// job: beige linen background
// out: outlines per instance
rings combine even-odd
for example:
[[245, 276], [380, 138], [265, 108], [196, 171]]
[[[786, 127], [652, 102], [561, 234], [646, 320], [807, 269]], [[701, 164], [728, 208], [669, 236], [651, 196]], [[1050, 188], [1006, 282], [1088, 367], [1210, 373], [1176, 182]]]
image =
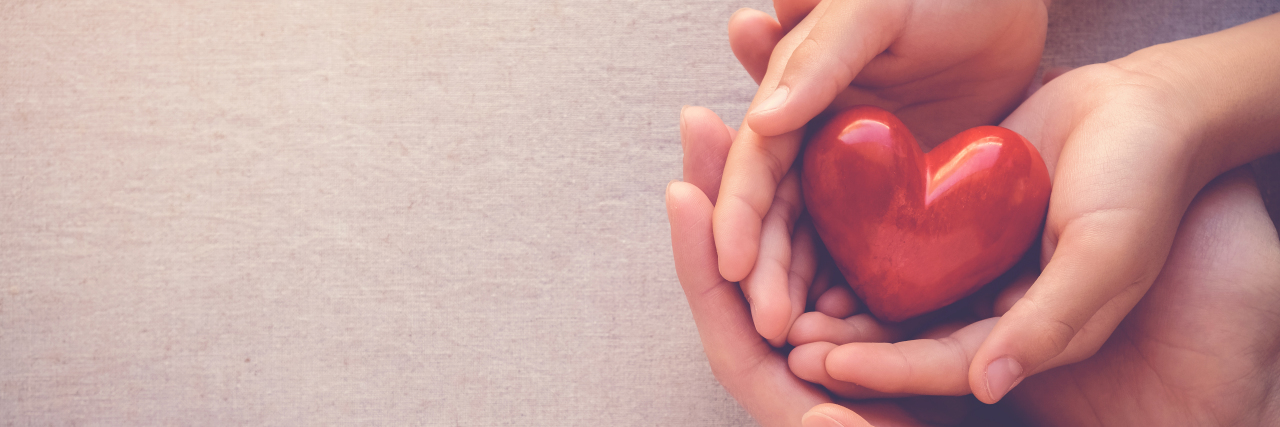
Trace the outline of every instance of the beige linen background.
[[[672, 267], [662, 190], [680, 175], [678, 112], [682, 104], [706, 105], [736, 124], [755, 89], [728, 49], [724, 27], [733, 10], [746, 5], [771, 11], [768, 1], [345, 1], [8, 1], [0, 2], [0, 425], [597, 425], [750, 425], [752, 421], [712, 378]], [[1213, 2], [1061, 0], [1053, 8], [1045, 64], [1074, 66], [1116, 58], [1142, 46], [1206, 33], [1280, 11], [1280, 1]]]

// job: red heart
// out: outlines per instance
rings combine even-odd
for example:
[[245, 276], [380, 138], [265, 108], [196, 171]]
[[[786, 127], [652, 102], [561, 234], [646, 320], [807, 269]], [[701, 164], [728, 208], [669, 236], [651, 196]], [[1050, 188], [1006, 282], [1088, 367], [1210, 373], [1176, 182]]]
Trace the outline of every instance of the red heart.
[[973, 292], [1014, 265], [1035, 239], [1046, 213], [1050, 184], [1046, 166], [1034, 147], [1017, 133], [1000, 127], [984, 126], [965, 130], [925, 154], [909, 131], [892, 113], [876, 107], [858, 106], [836, 115], [808, 141], [803, 160], [802, 181], [805, 202], [819, 235], [852, 288], [878, 319], [899, 321], [941, 308]]

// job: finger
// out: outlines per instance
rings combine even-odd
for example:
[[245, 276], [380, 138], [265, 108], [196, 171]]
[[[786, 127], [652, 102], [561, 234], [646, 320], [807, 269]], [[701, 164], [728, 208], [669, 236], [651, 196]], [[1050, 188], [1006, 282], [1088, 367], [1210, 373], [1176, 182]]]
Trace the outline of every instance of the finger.
[[862, 314], [845, 318], [836, 318], [817, 312], [808, 312], [799, 317], [792, 328], [788, 338], [789, 343], [796, 346], [817, 342], [826, 342], [838, 345], [859, 342], [891, 342], [900, 340], [906, 337], [909, 329], [906, 325], [898, 324], [886, 324], [878, 321], [869, 314]]
[[764, 138], [753, 132], [749, 126], [744, 125], [730, 148], [713, 216], [713, 225], [721, 275], [732, 281], [740, 281], [752, 270], [760, 249], [761, 227], [764, 217], [773, 202], [779, 184], [794, 162], [799, 149], [802, 132], [798, 131], [776, 137]]
[[713, 369], [718, 371], [739, 372], [747, 369], [753, 361], [744, 361], [743, 354], [767, 355], [772, 351], [761, 340], [740, 338], [755, 336], [749, 314], [736, 286], [722, 279], [714, 269], [715, 253], [705, 229], [709, 227], [707, 216], [711, 209], [710, 202], [696, 187], [688, 183], [673, 182], [667, 188], [667, 204], [677, 276], [685, 292]]
[[732, 142], [731, 130], [725, 126], [719, 117], [712, 111], [703, 107], [689, 106], [682, 109], [680, 115], [680, 133], [683, 152], [683, 180], [696, 186], [711, 199], [715, 198], [718, 194], [727, 154]]
[[843, 345], [831, 351], [824, 362], [827, 373], [835, 380], [853, 383], [881, 392], [938, 395], [961, 395], [970, 393], [968, 378], [968, 371], [972, 357], [998, 319], [992, 318], [971, 324], [942, 339], [920, 339], [895, 343], [854, 343]]
[[[775, 53], [770, 66], [771, 74], [778, 67], [782, 67], [776, 85], [769, 85], [768, 94], [758, 95], [764, 99], [749, 110], [746, 121], [758, 133], [769, 136], [782, 134], [798, 129], [829, 106], [839, 93], [846, 89], [866, 64], [889, 47], [902, 31], [909, 11], [905, 2], [874, 2], [847, 1], [823, 3], [812, 12], [818, 16], [813, 26], [788, 55]], [[779, 45], [783, 49], [792, 45], [789, 33]], [[809, 16], [806, 21], [816, 18]]]
[[807, 216], [803, 216], [795, 228], [791, 243], [792, 257], [788, 279], [790, 310], [790, 316], [782, 333], [768, 342], [775, 347], [781, 347], [787, 343], [789, 332], [797, 319], [804, 313], [807, 300], [807, 294], [812, 283], [817, 269], [818, 259], [816, 243], [817, 237], [812, 224]]
[[[1165, 263], [1178, 224], [1192, 196], [1185, 189], [1199, 188], [1187, 174], [1184, 156], [1166, 147], [1181, 138], [1166, 125], [1167, 120], [1141, 108], [1100, 109], [1072, 123], [1059, 153], [1041, 251], [1043, 272], [1026, 293], [1003, 316], [974, 359], [969, 378], [976, 397], [989, 404], [997, 401], [1026, 376], [1089, 357], [1096, 352], [1148, 289]], [[1047, 86], [1030, 99], [1046, 94], [1052, 99], [1059, 90]], [[1062, 129], [1054, 129], [1042, 137], [1057, 138]], [[1140, 162], [1123, 162], [1116, 159], [1144, 159]], [[1126, 103], [1124, 98], [1107, 102]]]
[[[758, 135], [745, 120], [735, 138], [726, 163], [719, 196], [716, 200], [713, 225], [721, 275], [732, 281], [740, 281], [752, 270], [760, 249], [761, 223], [772, 202], [779, 183], [795, 161], [804, 131], [799, 130], [768, 137]], [[753, 106], [763, 101], [765, 94], [773, 89], [791, 52], [813, 25], [814, 19], [806, 19], [800, 26], [790, 32], [777, 44], [770, 58], [769, 70], [753, 100]]]
[[781, 29], [785, 32], [789, 32], [799, 24], [820, 2], [820, 0], [774, 0], [774, 6], [775, 12], [781, 25]]
[[939, 340], [950, 336], [971, 324], [969, 323], [954, 321], [950, 321], [929, 328], [914, 337], [917, 339], [926, 339]]
[[[814, 311], [819, 297], [826, 293], [832, 286], [836, 285], [832, 272], [835, 270], [829, 257], [825, 256], [819, 260], [815, 275], [808, 294], [806, 296], [806, 311]], [[817, 251], [822, 252], [823, 248], [816, 248]]]
[[829, 400], [825, 393], [791, 374], [785, 360], [775, 352], [755, 333], [745, 300], [736, 285], [723, 279], [717, 272], [715, 250], [711, 240], [710, 214], [712, 209], [710, 201], [694, 185], [675, 181], [667, 189], [667, 203], [677, 275], [687, 298], [713, 373], [731, 394], [763, 425], [777, 425], [794, 422], [810, 407]]
[[1027, 291], [1002, 317], [976, 356], [970, 369], [970, 383], [976, 397], [987, 403], [995, 403], [1026, 376], [1086, 358], [1097, 351], [1124, 317], [1141, 298], [1154, 280], [1167, 253], [1159, 253], [1158, 263], [1147, 259], [1163, 245], [1152, 244], [1151, 240], [1159, 240], [1158, 232], [1149, 228], [1149, 218], [1125, 210], [1099, 213], [1076, 221], [1060, 234], [1054, 253], [1043, 272]]
[[834, 379], [829, 375], [824, 367], [824, 362], [829, 352], [837, 347], [834, 343], [818, 342], [796, 347], [788, 356], [788, 366], [793, 373], [802, 380], [822, 386], [835, 395], [851, 399], [866, 399], [875, 398], [898, 397], [898, 395], [891, 395], [883, 393], [855, 384]]
[[1002, 316], [1008, 312], [1016, 302], [1024, 296], [1030, 288], [1038, 276], [1036, 272], [1032, 270], [1028, 270], [1024, 272], [1007, 287], [998, 294], [993, 305], [993, 316]]
[[802, 418], [802, 427], [870, 427], [873, 425], [852, 410], [836, 404], [820, 404], [804, 414]]
[[861, 306], [856, 296], [846, 283], [841, 279], [837, 285], [832, 286], [824, 293], [819, 297], [815, 303], [815, 310], [835, 318], [845, 318], [857, 313]]
[[[803, 209], [803, 202], [800, 195], [798, 169], [793, 169], [781, 182], [770, 210], [763, 220], [758, 258], [751, 273], [741, 281], [741, 287], [749, 302], [757, 330], [762, 337], [779, 344], [785, 341], [785, 335], [792, 319], [793, 305], [790, 289], [790, 275], [792, 271], [792, 235], [796, 223]], [[814, 265], [799, 266], [807, 270], [808, 280], [812, 279]], [[795, 303], [804, 303], [802, 298]]]
[[779, 23], [766, 13], [753, 9], [745, 8], [738, 11], [730, 18], [728, 26], [729, 40], [731, 49], [744, 68], [757, 84], [761, 82], [767, 70], [770, 56], [775, 47], [785, 34]]
[[[839, 404], [818, 405], [822, 408], [823, 414], [838, 422], [851, 426], [863, 427], [869, 425], [884, 427], [918, 427], [942, 425], [953, 425], [947, 424], [934, 423], [919, 419], [917, 414], [903, 407], [901, 398], [893, 400], [882, 400], [843, 402]], [[830, 424], [813, 424], [819, 426], [826, 426]], [[864, 421], [860, 422], [856, 417], [861, 417]], [[809, 412], [817, 411], [817, 407]], [[815, 422], [824, 422], [827, 420], [820, 420]], [[930, 410], [936, 411], [937, 407]]]

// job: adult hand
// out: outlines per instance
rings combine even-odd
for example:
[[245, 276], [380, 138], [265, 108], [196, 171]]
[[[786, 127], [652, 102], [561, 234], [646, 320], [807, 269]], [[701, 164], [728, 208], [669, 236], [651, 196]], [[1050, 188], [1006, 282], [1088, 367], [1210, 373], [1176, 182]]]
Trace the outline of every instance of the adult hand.
[[[911, 398], [907, 400], [835, 404], [826, 390], [800, 379], [789, 369], [785, 353], [772, 347], [755, 332], [746, 299], [738, 286], [724, 279], [717, 270], [716, 255], [711, 228], [712, 205], [708, 194], [714, 195], [732, 133], [713, 113], [706, 109], [691, 107], [682, 112], [681, 127], [686, 182], [673, 182], [667, 189], [666, 197], [677, 273], [687, 298], [713, 372], [722, 385], [764, 426], [824, 426], [835, 420], [845, 427], [877, 425], [923, 425], [924, 421], [961, 420], [977, 402], [972, 400], [938, 402], [936, 397]], [[842, 316], [837, 312], [852, 313], [848, 288], [838, 284], [826, 290], [816, 290], [827, 302], [814, 302], [831, 315]], [[886, 396], [872, 392], [863, 396]], [[810, 277], [804, 280], [806, 285], [814, 280]]]
[[1280, 402], [1273, 397], [1280, 391], [1280, 284], [1280, 242], [1251, 176], [1243, 168], [1216, 180], [1203, 191], [1187, 211], [1165, 266], [1145, 297], [1093, 357], [1028, 378], [1009, 398], [1030, 418], [1045, 426], [1128, 425], [1277, 425], [1280, 421]]
[[[1260, 76], [1274, 76], [1280, 53], [1261, 47], [1280, 36], [1280, 14], [1219, 33], [1146, 49], [1121, 60], [1070, 71], [1044, 86], [1003, 123], [1038, 145], [1055, 177], [1041, 253], [1043, 272], [1014, 299], [1002, 316], [972, 323], [943, 340], [920, 340], [891, 344], [851, 344], [834, 348], [798, 349], [792, 353], [793, 366], [819, 366], [832, 380], [850, 382], [881, 391], [938, 394], [974, 393], [981, 401], [996, 402], [1027, 376], [1086, 359], [1095, 354], [1160, 274], [1187, 206], [1210, 178], [1273, 149], [1280, 134], [1280, 108], [1272, 101], [1280, 92], [1280, 82]], [[803, 333], [806, 327], [799, 321], [791, 334]], [[1220, 79], [1231, 72], [1241, 79]]]
[[1094, 354], [1151, 286], [1166, 261], [1180, 222], [1191, 200], [1214, 177], [1280, 147], [1280, 106], [1273, 101], [1280, 93], [1280, 52], [1267, 44], [1280, 38], [1280, 14], [1212, 34], [1144, 49], [1119, 60], [1074, 70], [1051, 81], [1006, 120], [1004, 125], [1038, 142], [1054, 181], [1041, 254], [1043, 273], [1023, 296], [999, 320], [970, 363], [969, 384], [981, 401], [994, 402], [1026, 376], [1082, 360]]
[[776, 344], [784, 340], [791, 323], [803, 312], [805, 295], [795, 295], [788, 279], [797, 268], [791, 265], [794, 220], [802, 210], [792, 202], [792, 166], [801, 144], [802, 126], [825, 109], [860, 104], [876, 105], [896, 113], [923, 142], [933, 145], [965, 128], [1000, 121], [1022, 98], [1039, 62], [1048, 15], [1043, 0], [964, 1], [916, 0], [867, 1], [857, 0], [780, 0], [775, 3], [781, 22], [759, 11], [742, 10], [729, 22], [731, 46], [744, 66], [761, 85], [746, 120], [734, 140], [716, 199], [713, 224], [719, 271], [726, 279], [743, 282], [758, 333]]
[[[1007, 399], [1019, 416], [1035, 425], [1054, 426], [1123, 425], [1273, 425], [1280, 421], [1280, 403], [1272, 397], [1280, 391], [1280, 244], [1275, 226], [1267, 215], [1255, 182], [1246, 169], [1239, 169], [1215, 180], [1198, 195], [1181, 222], [1167, 262], [1150, 290], [1093, 357], [1027, 378]], [[972, 356], [980, 337], [967, 337], [960, 331], [944, 339], [925, 339], [890, 345], [868, 346], [852, 351], [863, 355], [859, 363], [874, 364], [875, 368], [852, 372], [830, 349], [834, 343], [802, 345], [793, 352], [792, 363], [810, 371], [800, 377], [825, 383], [833, 391], [854, 386], [830, 376], [872, 385], [890, 385], [922, 392], [929, 373], [917, 376], [903, 365], [921, 362], [927, 368], [950, 356], [952, 374], [937, 375], [931, 379], [963, 385], [963, 381], [946, 381], [963, 375], [965, 360]], [[804, 320], [797, 324], [796, 333], [856, 336], [860, 331], [834, 322], [818, 328]], [[1028, 290], [1030, 282], [1025, 281], [1006, 288], [994, 306], [997, 313], [1004, 312]], [[846, 409], [828, 406], [824, 410], [834, 419], [851, 415]], [[888, 352], [900, 350], [902, 357], [889, 357]]]

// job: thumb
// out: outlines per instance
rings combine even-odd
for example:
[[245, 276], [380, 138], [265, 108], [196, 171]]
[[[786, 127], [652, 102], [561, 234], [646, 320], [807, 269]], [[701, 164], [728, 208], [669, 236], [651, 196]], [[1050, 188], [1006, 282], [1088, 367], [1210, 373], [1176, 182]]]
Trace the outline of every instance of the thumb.
[[823, 2], [794, 30], [782, 39], [775, 51], [755, 104], [748, 113], [747, 120], [751, 128], [762, 135], [775, 136], [798, 129], [828, 107], [840, 92], [847, 88], [865, 65], [890, 46], [904, 27], [908, 12], [903, 2]]
[[1147, 291], [1160, 269], [1167, 251], [1158, 221], [1126, 213], [1096, 213], [1093, 217], [1078, 220], [1061, 235], [1061, 240], [1041, 275], [1022, 298], [1002, 316], [977, 352], [969, 368], [970, 389], [979, 400], [994, 404], [1027, 376], [1090, 357], [1098, 350], [1128, 313]]

